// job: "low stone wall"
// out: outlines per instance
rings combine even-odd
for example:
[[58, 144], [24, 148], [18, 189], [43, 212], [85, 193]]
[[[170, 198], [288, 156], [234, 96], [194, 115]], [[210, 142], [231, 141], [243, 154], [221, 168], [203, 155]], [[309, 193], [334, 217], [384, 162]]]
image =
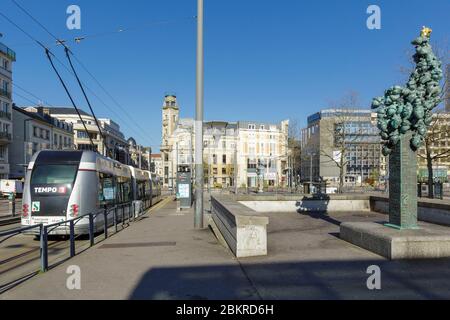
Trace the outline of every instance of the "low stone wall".
[[260, 256], [267, 255], [267, 226], [269, 222], [268, 217], [261, 216], [241, 204], [231, 197], [223, 195], [211, 195], [211, 206], [212, 210], [211, 215], [210, 224], [219, 240], [225, 241], [227, 245], [238, 258], [245, 257]]
[[370, 199], [364, 200], [310, 200], [288, 201], [240, 201], [241, 204], [257, 212], [263, 213], [280, 212], [329, 212], [370, 211]]
[[[444, 225], [450, 226], [450, 203], [437, 200], [427, 200], [423, 199], [418, 201], [418, 217], [420, 221], [422, 221]], [[389, 198], [376, 196], [371, 196], [371, 210], [379, 213], [389, 214]]]
[[[369, 194], [365, 195], [358, 195], [346, 194], [344, 195], [325, 195], [320, 198], [311, 196], [293, 195], [265, 195], [261, 196], [255, 195], [241, 195], [234, 198], [248, 208], [260, 213], [277, 212], [346, 212], [357, 211], [359, 212], [370, 211], [389, 214], [389, 197], [379, 196]], [[418, 203], [418, 214], [419, 220], [427, 222], [450, 226], [450, 201], [434, 200], [421, 198]]]

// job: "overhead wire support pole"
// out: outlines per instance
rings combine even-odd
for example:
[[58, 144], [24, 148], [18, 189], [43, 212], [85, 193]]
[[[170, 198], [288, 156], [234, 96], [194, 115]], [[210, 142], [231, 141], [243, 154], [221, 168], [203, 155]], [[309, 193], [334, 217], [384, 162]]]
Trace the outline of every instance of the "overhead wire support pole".
[[195, 229], [203, 229], [203, 191], [204, 183], [203, 160], [203, 117], [204, 87], [204, 59], [203, 36], [203, 0], [198, 0], [197, 7], [198, 12], [197, 17], [197, 63], [196, 72], [197, 76], [196, 83], [196, 110], [195, 133], [195, 189], [196, 193], [195, 202], [195, 208], [194, 223]]
[[52, 67], [61, 83], [65, 90], [68, 96], [72, 103], [72, 104], [76, 111], [82, 123], [87, 135], [88, 135], [90, 142], [94, 150], [95, 150], [95, 145], [89, 133], [85, 123], [81, 116], [81, 115], [68, 89], [60, 75], [55, 66], [51, 57], [51, 55], [50, 51], [46, 48], [45, 50], [48, 60], [49, 60]]
[[70, 55], [72, 53], [68, 47], [64, 45], [65, 49], [65, 52], [71, 68], [77, 81], [82, 92], [84, 96], [92, 115], [93, 116], [95, 121], [101, 137], [102, 137], [103, 142], [103, 146], [102, 155], [106, 156], [105, 152], [106, 144], [106, 139], [96, 116], [91, 105], [89, 98], [88, 98], [83, 86], [73, 65]]

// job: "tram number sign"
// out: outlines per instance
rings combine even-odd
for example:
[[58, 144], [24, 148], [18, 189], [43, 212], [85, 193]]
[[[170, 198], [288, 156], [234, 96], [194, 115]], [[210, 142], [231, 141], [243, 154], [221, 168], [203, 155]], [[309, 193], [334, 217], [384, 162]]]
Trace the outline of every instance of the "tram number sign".
[[40, 202], [33, 202], [32, 205], [32, 212], [40, 212]]

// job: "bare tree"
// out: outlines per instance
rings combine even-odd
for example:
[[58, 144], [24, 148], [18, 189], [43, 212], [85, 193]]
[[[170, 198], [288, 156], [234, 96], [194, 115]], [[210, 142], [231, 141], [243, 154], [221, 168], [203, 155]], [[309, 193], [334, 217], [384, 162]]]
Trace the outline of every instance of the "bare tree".
[[351, 91], [338, 103], [332, 103], [332, 107], [335, 115], [327, 124], [321, 125], [321, 130], [326, 130], [328, 138], [326, 143], [321, 144], [320, 155], [327, 159], [324, 163], [330, 163], [336, 166], [339, 171], [339, 185], [338, 192], [342, 194], [344, 186], [345, 178], [347, 172], [347, 168], [350, 162], [348, 159], [351, 147], [356, 144], [361, 145], [368, 144], [363, 138], [364, 130], [361, 126], [352, 127], [352, 124], [356, 121], [354, 113], [359, 104], [359, 97], [357, 92]]
[[434, 164], [438, 162], [440, 159], [444, 159], [450, 157], [450, 147], [446, 147], [441, 145], [450, 139], [450, 128], [449, 124], [450, 120], [450, 115], [447, 113], [437, 112], [433, 115], [433, 121], [426, 137], [423, 149], [426, 152], [418, 154], [421, 158], [426, 160], [426, 162], [428, 173], [428, 185], [429, 189], [428, 196], [430, 198], [434, 198]]
[[294, 119], [290, 121], [289, 127], [288, 138], [288, 148], [290, 155], [290, 160], [291, 166], [290, 170], [291, 182], [295, 180], [293, 179], [298, 176], [300, 172], [301, 168], [301, 163], [302, 151], [300, 139], [301, 139], [301, 130], [298, 121]]

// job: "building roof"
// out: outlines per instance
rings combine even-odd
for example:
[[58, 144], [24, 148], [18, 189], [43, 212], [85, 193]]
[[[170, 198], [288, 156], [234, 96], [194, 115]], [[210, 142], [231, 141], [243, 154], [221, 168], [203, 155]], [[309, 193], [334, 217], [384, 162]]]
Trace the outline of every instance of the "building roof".
[[[48, 107], [49, 111], [51, 115], [78, 115], [76, 111], [73, 107]], [[79, 110], [81, 115], [85, 116], [89, 116], [91, 117], [93, 116], [89, 114], [81, 109], [77, 109]]]
[[373, 110], [361, 108], [338, 108], [336, 109], [324, 109], [314, 114], [310, 115], [307, 119], [308, 124], [315, 122], [324, 118], [331, 118], [340, 116], [343, 117], [370, 117], [374, 113]]
[[[49, 115], [42, 114], [38, 112], [32, 112], [25, 110], [23, 109], [25, 108], [19, 107], [14, 105], [13, 108], [14, 111], [19, 112], [31, 118], [45, 123], [54, 127], [57, 127], [54, 121], [58, 120]], [[65, 131], [71, 132], [71, 128], [69, 124], [67, 124], [68, 128], [70, 128], [70, 129]], [[65, 130], [66, 129], [60, 128], [61, 129]]]

